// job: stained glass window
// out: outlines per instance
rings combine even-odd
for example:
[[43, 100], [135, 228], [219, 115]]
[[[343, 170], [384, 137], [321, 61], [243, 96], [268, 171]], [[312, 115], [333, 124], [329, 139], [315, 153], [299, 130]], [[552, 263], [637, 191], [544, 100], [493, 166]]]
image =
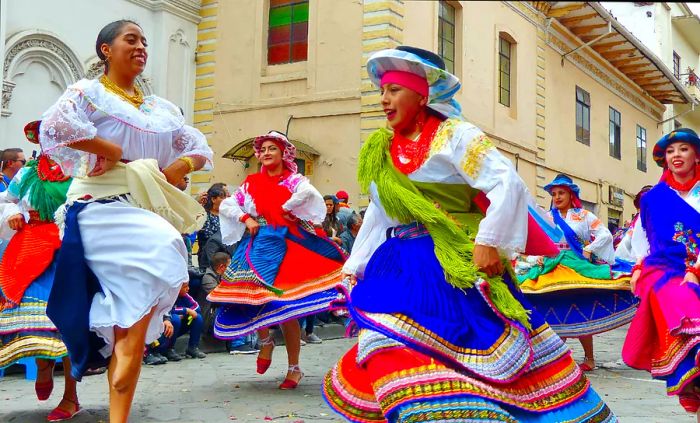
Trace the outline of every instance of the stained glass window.
[[270, 0], [268, 32], [268, 65], [276, 65], [303, 61], [307, 61], [308, 41], [308, 25], [309, 5], [308, 0]]

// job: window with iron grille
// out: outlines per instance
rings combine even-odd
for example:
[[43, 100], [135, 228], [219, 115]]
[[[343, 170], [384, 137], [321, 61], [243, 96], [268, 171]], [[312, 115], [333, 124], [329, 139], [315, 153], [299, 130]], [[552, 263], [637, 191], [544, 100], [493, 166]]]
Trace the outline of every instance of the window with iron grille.
[[499, 102], [505, 106], [510, 107], [511, 97], [511, 63], [512, 43], [502, 36], [499, 39]]
[[636, 131], [636, 137], [637, 159], [637, 169], [643, 172], [647, 171], [646, 163], [647, 149], [647, 144], [646, 129], [638, 125], [637, 124]]
[[610, 156], [621, 160], [621, 115], [618, 111], [611, 107], [609, 109], [609, 152]]
[[590, 145], [590, 94], [576, 85], [576, 140], [584, 144]]
[[303, 61], [307, 61], [308, 49], [308, 25], [309, 7], [308, 0], [270, 0], [269, 9], [267, 56], [268, 65], [276, 65]]
[[673, 72], [675, 77], [680, 80], [680, 76], [681, 60], [680, 56], [674, 51], [673, 54]]
[[446, 1], [442, 0], [439, 3], [438, 26], [438, 53], [445, 63], [447, 71], [454, 74], [455, 60], [455, 40], [456, 34], [455, 19], [456, 13], [455, 8]]

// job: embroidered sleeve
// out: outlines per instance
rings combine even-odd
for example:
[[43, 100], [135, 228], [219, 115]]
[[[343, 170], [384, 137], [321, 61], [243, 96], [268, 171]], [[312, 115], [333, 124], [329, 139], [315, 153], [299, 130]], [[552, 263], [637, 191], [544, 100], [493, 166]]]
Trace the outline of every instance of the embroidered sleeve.
[[286, 211], [303, 220], [309, 221], [315, 224], [321, 224], [326, 216], [326, 211], [325, 202], [322, 196], [310, 182], [307, 178], [299, 174], [293, 174], [284, 182], [290, 184], [288, 187], [292, 193], [291, 198], [281, 207]]
[[644, 228], [642, 222], [642, 212], [640, 211], [639, 217], [636, 221], [632, 229], [631, 243], [631, 247], [632, 253], [636, 261], [642, 260], [649, 255], [650, 249], [650, 245]]
[[376, 250], [386, 239], [386, 233], [387, 229], [398, 224], [390, 219], [386, 214], [379, 201], [376, 191], [376, 187], [373, 182], [370, 188], [372, 199], [366, 211], [361, 228], [358, 233], [354, 244], [350, 256], [345, 263], [343, 269], [344, 273], [356, 275], [360, 279], [363, 277], [366, 265]]
[[497, 150], [489, 138], [474, 126], [464, 123], [455, 132], [453, 143], [454, 151], [452, 163], [456, 170], [469, 185], [485, 193], [490, 203], [485, 216], [480, 223], [478, 232], [475, 240], [478, 244], [496, 247], [509, 253], [524, 251], [527, 238], [528, 210], [528, 201], [530, 195], [525, 184], [519, 176], [510, 161]]
[[636, 258], [632, 250], [632, 237], [634, 232], [631, 226], [624, 234], [621, 239], [615, 251], [615, 257], [629, 262], [636, 262]]
[[246, 213], [256, 216], [255, 211], [251, 198], [246, 189], [247, 183], [243, 183], [236, 191], [233, 196], [226, 199], [220, 204], [219, 211], [220, 230], [222, 237], [222, 242], [227, 245], [232, 245], [238, 242], [243, 236], [247, 226], [239, 219]]
[[588, 245], [584, 247], [584, 250], [593, 253], [595, 256], [609, 264], [614, 264], [615, 260], [615, 254], [613, 246], [613, 239], [612, 235], [606, 226], [592, 213], [586, 211], [585, 215], [583, 216], [588, 226], [592, 241]]
[[85, 176], [94, 163], [95, 155], [70, 148], [72, 143], [94, 139], [98, 132], [88, 116], [93, 110], [89, 102], [85, 100], [81, 91], [70, 87], [43, 115], [40, 130], [40, 141], [43, 151], [59, 164], [63, 170], [64, 174], [79, 177]]
[[[11, 239], [15, 232], [14, 230], [10, 229], [7, 220], [12, 216], [22, 213], [22, 211], [17, 203], [18, 199], [6, 190], [6, 191], [0, 193], [0, 239], [5, 240]], [[28, 213], [24, 213], [26, 219], [28, 219]]]
[[174, 134], [172, 146], [177, 158], [187, 156], [197, 156], [206, 158], [206, 163], [203, 169], [207, 170], [211, 169], [211, 165], [213, 162], [213, 152], [208, 144], [205, 136], [197, 129], [187, 125], [184, 125], [181, 129]]

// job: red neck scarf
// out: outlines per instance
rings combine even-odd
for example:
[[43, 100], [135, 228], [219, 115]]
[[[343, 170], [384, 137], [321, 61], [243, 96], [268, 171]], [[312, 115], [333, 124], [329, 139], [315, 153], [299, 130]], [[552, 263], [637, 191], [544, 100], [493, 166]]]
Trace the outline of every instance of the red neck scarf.
[[700, 179], [700, 165], [696, 165], [694, 178], [684, 183], [681, 183], [676, 180], [671, 171], [667, 167], [664, 171], [660, 180], [661, 181], [666, 183], [670, 187], [675, 190], [683, 192], [687, 192], [691, 190]]
[[250, 175], [245, 180], [248, 184], [248, 191], [254, 201], [258, 215], [264, 217], [268, 224], [275, 226], [285, 226], [291, 228], [295, 227], [293, 223], [284, 217], [285, 213], [281, 206], [291, 198], [291, 191], [281, 183], [293, 173], [285, 168], [281, 175], [270, 176], [264, 168], [261, 172]]
[[409, 174], [417, 170], [424, 163], [427, 158], [431, 143], [442, 121], [438, 118], [429, 114], [426, 121], [421, 130], [419, 141], [410, 140], [395, 131], [390, 149], [392, 160], [397, 169], [405, 174]]

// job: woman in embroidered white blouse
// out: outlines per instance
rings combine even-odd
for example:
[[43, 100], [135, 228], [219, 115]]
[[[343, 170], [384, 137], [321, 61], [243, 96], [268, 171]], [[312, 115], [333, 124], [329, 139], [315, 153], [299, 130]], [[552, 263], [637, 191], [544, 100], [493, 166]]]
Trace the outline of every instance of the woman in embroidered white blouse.
[[[147, 63], [146, 39], [140, 26], [131, 21], [121, 20], [109, 24], [101, 30], [96, 43], [97, 55], [105, 61], [105, 74], [98, 80], [82, 80], [71, 86], [44, 115], [41, 130], [42, 148], [74, 179], [64, 211], [57, 212], [57, 222], [65, 232], [54, 289], [49, 300], [48, 312], [63, 336], [74, 365], [72, 376], [79, 380], [88, 366], [100, 357], [109, 357], [110, 422], [127, 422], [140, 371], [143, 345], [157, 340], [163, 328], [163, 315], [172, 307], [182, 283], [188, 280], [186, 250], [180, 234], [200, 229], [205, 214], [200, 205], [173, 186], [181, 182], [187, 174], [212, 162], [212, 152], [201, 132], [185, 124], [182, 114], [173, 103], [153, 95], [144, 97], [134, 82]], [[99, 283], [99, 291], [84, 301], [69, 293], [83, 288], [89, 291], [90, 279]], [[69, 274], [61, 274], [62, 261]]]

